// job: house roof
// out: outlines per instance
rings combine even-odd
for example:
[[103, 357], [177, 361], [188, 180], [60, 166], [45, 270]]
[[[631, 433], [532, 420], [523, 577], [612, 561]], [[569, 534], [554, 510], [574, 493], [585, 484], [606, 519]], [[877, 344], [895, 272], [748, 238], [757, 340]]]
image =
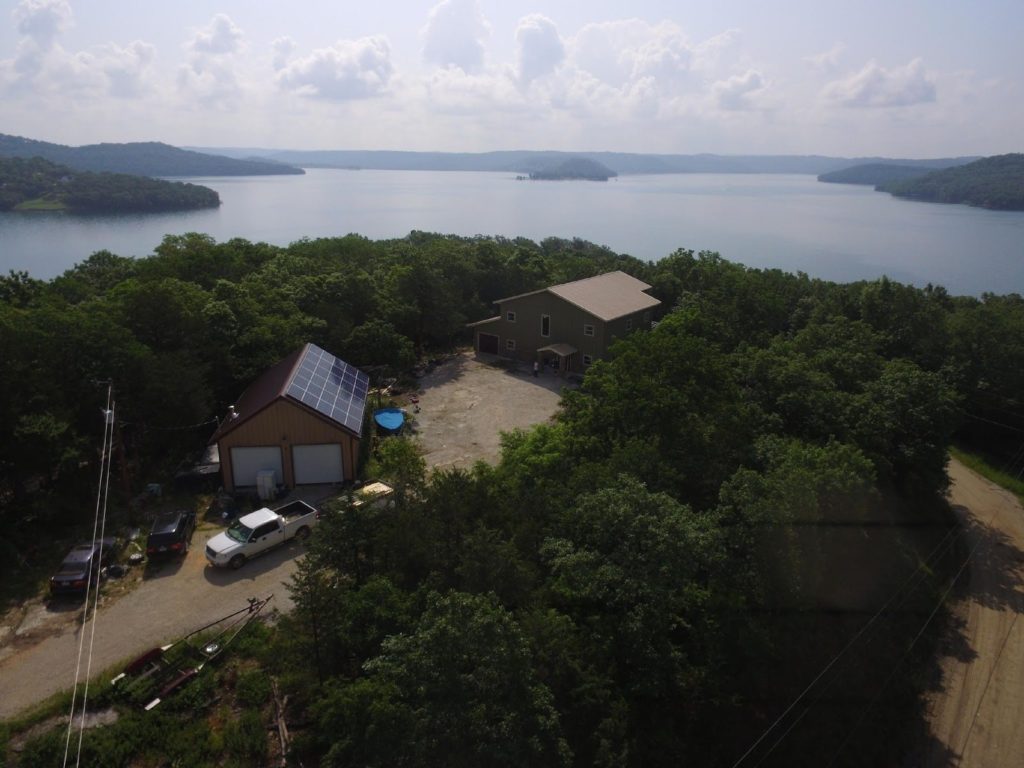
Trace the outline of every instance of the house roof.
[[338, 427], [360, 437], [369, 381], [366, 374], [311, 343], [308, 343], [265, 371], [245, 390], [234, 406], [233, 411], [220, 424], [209, 442], [214, 443], [277, 401], [283, 399]]
[[615, 271], [593, 277], [549, 287], [540, 290], [500, 299], [495, 303], [501, 303], [544, 292], [549, 292], [578, 307], [601, 320], [608, 321], [633, 313], [658, 306], [661, 302], [645, 293], [651, 286], [621, 271]]

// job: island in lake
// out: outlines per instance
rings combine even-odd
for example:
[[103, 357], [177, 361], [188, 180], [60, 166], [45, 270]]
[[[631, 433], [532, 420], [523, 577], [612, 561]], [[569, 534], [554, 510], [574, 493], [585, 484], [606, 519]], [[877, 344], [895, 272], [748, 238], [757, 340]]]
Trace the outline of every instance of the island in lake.
[[534, 171], [529, 174], [529, 180], [576, 180], [605, 181], [618, 175], [615, 171], [595, 160], [579, 157], [581, 158], [571, 158], [548, 168]]
[[19, 158], [0, 158], [0, 210], [31, 211], [66, 211], [80, 213], [163, 212], [218, 207], [221, 201], [216, 191], [199, 185], [154, 179], [134, 175], [80, 171], [36, 157], [31, 159]]

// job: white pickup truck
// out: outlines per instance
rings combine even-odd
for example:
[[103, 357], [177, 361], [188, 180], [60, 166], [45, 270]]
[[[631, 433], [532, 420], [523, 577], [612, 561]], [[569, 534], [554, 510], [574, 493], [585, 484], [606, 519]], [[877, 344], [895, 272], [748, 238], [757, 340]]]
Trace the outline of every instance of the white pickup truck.
[[293, 538], [305, 539], [319, 520], [319, 510], [300, 500], [295, 500], [277, 510], [263, 508], [241, 517], [226, 530], [210, 539], [207, 543], [205, 551], [207, 560], [211, 565], [239, 569], [248, 560]]

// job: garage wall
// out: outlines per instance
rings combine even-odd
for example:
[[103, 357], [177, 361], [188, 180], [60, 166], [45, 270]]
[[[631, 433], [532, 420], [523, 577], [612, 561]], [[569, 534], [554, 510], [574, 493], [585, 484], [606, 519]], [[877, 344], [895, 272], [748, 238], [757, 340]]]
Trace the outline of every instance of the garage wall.
[[291, 488], [295, 485], [291, 445], [300, 444], [323, 444], [336, 443], [341, 446], [345, 480], [352, 480], [359, 440], [342, 428], [333, 426], [318, 416], [314, 415], [302, 407], [282, 398], [246, 420], [218, 441], [221, 458], [224, 485], [227, 490], [234, 490], [235, 485], [230, 461], [226, 460], [230, 455], [230, 448], [241, 446], [262, 446], [281, 445], [284, 483]]

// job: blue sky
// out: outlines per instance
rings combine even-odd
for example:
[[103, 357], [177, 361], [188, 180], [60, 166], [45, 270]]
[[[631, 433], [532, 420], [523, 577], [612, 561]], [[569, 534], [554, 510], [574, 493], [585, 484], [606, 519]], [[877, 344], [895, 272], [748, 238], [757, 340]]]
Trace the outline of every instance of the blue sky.
[[749, 1], [698, 2], [575, 0], [472, 0], [351, 2], [210, 0], [128, 2], [122, 0], [0, 0], [0, 131], [64, 143], [157, 140], [179, 145], [469, 151], [512, 149], [608, 150], [642, 152], [777, 153], [922, 157], [1021, 151], [1024, 132], [1024, 4], [1021, 0]]

